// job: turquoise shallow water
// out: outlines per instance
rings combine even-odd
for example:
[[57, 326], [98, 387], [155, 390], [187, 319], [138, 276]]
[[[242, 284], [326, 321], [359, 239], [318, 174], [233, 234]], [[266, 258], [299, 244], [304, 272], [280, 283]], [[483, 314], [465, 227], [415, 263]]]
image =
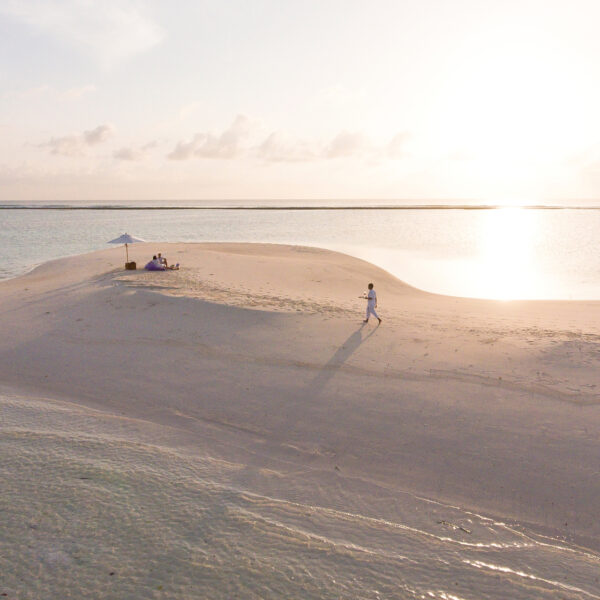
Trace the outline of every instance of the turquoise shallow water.
[[156, 242], [158, 252], [161, 242], [232, 241], [301, 244], [338, 250], [373, 262], [411, 285], [428, 291], [452, 295], [495, 298], [600, 299], [600, 210], [554, 209], [511, 209], [463, 210], [457, 209], [363, 210], [356, 208], [328, 210], [269, 209], [263, 210], [214, 208], [206, 210], [195, 209], [75, 210], [0, 208], [0, 242], [3, 258], [0, 268], [0, 279], [16, 276], [49, 259], [106, 248], [106, 242], [125, 232]]

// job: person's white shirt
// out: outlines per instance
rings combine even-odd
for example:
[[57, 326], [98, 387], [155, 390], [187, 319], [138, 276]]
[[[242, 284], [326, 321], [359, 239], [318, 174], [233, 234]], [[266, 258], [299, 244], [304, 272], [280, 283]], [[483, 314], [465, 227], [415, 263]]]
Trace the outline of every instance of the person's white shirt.
[[370, 289], [372, 290], [369, 290], [367, 296], [368, 302], [368, 306], [371, 307], [375, 307], [377, 302], [377, 298], [376, 293], [374, 289]]

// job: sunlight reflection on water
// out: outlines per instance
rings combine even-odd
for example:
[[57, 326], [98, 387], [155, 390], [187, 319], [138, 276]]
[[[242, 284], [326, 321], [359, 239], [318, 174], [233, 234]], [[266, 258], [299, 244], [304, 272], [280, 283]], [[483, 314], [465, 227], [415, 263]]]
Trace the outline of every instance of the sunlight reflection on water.
[[[545, 286], [541, 273], [536, 267], [535, 249], [538, 243], [539, 227], [533, 211], [516, 208], [488, 211], [484, 216], [483, 226], [480, 231], [480, 249], [479, 256], [475, 258], [478, 274], [472, 283], [476, 295], [500, 299], [510, 299], [537, 296]], [[470, 285], [467, 279], [465, 286]]]
[[540, 210], [510, 207], [502, 209], [431, 214], [414, 215], [422, 237], [418, 247], [413, 239], [403, 237], [394, 249], [390, 243], [385, 247], [347, 246], [342, 244], [328, 247], [349, 253], [374, 263], [417, 288], [440, 294], [504, 300], [519, 299], [600, 299], [600, 248], [596, 236], [596, 229], [600, 224], [600, 211]]

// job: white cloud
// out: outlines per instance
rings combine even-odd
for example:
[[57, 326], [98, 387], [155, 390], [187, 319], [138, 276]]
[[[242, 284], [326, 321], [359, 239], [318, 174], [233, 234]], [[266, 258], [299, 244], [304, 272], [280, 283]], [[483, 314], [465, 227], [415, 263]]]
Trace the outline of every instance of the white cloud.
[[364, 134], [359, 132], [351, 132], [343, 131], [336, 136], [330, 143], [327, 148], [325, 153], [327, 158], [334, 158], [355, 156], [366, 153], [369, 149], [369, 144], [368, 140]]
[[90, 145], [95, 145], [102, 142], [107, 140], [111, 135], [113, 131], [112, 126], [108, 125], [101, 125], [92, 130], [85, 131], [82, 136], [85, 144]]
[[[371, 142], [365, 133], [358, 131], [354, 132], [342, 131], [325, 143], [318, 139], [307, 140], [295, 138], [281, 131], [273, 131], [265, 137], [257, 139], [258, 132], [254, 122], [244, 115], [238, 115], [230, 127], [218, 135], [204, 132], [195, 134], [189, 141], [179, 141], [167, 156], [171, 160], [186, 160], [194, 158], [217, 158], [221, 159], [256, 158], [269, 162], [304, 162], [333, 159], [362, 158], [369, 161], [376, 160], [405, 158], [407, 154], [405, 146], [411, 135], [407, 132], [396, 134], [389, 143], [376, 145]], [[123, 159], [129, 153], [123, 153]]]
[[387, 153], [389, 157], [394, 158], [402, 158], [406, 156], [406, 145], [411, 136], [408, 132], [403, 132], [401, 133], [397, 133], [392, 139], [388, 145], [387, 149]]
[[79, 135], [71, 135], [60, 137], [54, 137], [38, 146], [42, 148], [48, 148], [51, 154], [72, 157], [83, 156], [87, 148], [104, 142], [112, 136], [114, 129], [111, 125], [105, 124], [97, 127], [91, 130], [85, 131]]
[[113, 157], [119, 160], [128, 161], [139, 161], [144, 159], [147, 155], [149, 150], [157, 146], [157, 142], [153, 141], [138, 148], [130, 147], [123, 147], [113, 153]]
[[358, 157], [377, 162], [383, 159], [400, 159], [408, 156], [406, 145], [412, 135], [407, 132], [397, 133], [387, 145], [376, 145], [370, 142], [369, 138], [362, 132], [353, 132], [343, 131], [334, 136], [326, 145], [315, 141], [292, 140], [279, 132], [273, 132], [257, 147], [256, 156], [271, 162], [296, 162], [316, 160], [354, 158]]
[[49, 148], [51, 154], [71, 157], [82, 156], [84, 153], [84, 148], [80, 136], [65, 136], [58, 138], [52, 138], [47, 142], [40, 145], [40, 147], [45, 147]]
[[144, 157], [144, 153], [138, 149], [127, 147], [123, 147], [113, 153], [113, 157], [120, 160], [129, 161], [139, 161]]
[[167, 157], [173, 160], [185, 160], [193, 157], [210, 158], [231, 159], [242, 155], [247, 148], [244, 147], [244, 143], [248, 138], [252, 127], [250, 119], [243, 115], [238, 115], [233, 122], [231, 126], [219, 135], [215, 135], [211, 133], [199, 133], [194, 136], [190, 142], [179, 142], [174, 149]]
[[148, 50], [161, 42], [164, 36], [162, 30], [143, 13], [141, 1], [123, 0], [104, 0], [98, 3], [91, 0], [4, 0], [0, 5], [0, 12], [22, 22], [36, 30], [44, 32], [69, 43], [85, 48], [102, 66], [106, 67], [134, 55]]
[[169, 159], [174, 160], [186, 160], [193, 157], [194, 155], [196, 145], [198, 136], [194, 136], [191, 142], [178, 142], [176, 146], [172, 152], [167, 155]]
[[319, 149], [307, 142], [289, 139], [284, 135], [279, 132], [273, 132], [257, 147], [257, 156], [269, 162], [300, 162], [314, 160], [319, 156]]

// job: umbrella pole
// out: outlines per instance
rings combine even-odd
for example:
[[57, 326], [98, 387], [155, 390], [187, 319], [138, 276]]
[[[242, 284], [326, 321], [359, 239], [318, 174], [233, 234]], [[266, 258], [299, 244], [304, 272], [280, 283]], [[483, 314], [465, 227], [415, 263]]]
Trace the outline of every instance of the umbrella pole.
[[128, 255], [128, 245], [126, 242], [125, 246], [126, 250], [126, 260], [127, 264], [129, 262]]

